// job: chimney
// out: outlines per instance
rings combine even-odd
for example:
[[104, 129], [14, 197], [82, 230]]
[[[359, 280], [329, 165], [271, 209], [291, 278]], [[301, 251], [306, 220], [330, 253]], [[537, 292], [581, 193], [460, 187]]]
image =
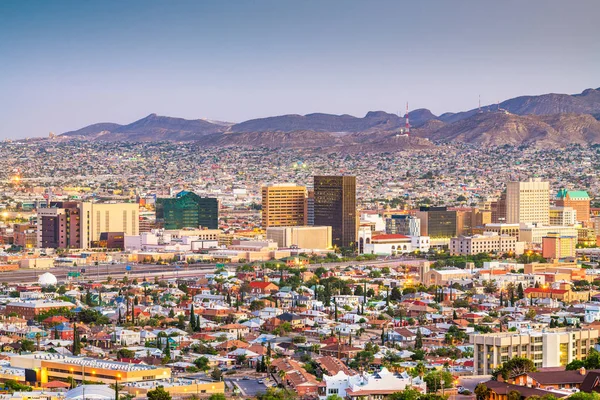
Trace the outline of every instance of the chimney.
[[581, 367], [579, 370], [580, 375], [585, 376], [586, 374], [586, 369], [585, 367]]

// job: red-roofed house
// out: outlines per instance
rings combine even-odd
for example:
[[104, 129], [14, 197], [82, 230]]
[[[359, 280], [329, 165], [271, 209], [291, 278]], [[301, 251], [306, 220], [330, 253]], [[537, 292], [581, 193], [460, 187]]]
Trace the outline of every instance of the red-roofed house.
[[257, 281], [255, 281], [250, 283], [250, 288], [251, 288], [250, 292], [253, 294], [257, 294], [268, 295], [273, 293], [279, 290], [279, 287], [271, 282]]

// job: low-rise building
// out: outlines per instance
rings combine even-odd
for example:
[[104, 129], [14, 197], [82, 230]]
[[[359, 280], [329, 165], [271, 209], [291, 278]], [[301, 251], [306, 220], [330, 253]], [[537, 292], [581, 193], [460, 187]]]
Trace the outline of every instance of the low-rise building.
[[452, 255], [473, 255], [481, 253], [494, 253], [501, 254], [506, 253], [523, 254], [524, 250], [524, 243], [518, 241], [514, 236], [506, 235], [499, 235], [494, 232], [485, 232], [481, 235], [467, 236], [463, 236], [451, 239], [449, 248]]

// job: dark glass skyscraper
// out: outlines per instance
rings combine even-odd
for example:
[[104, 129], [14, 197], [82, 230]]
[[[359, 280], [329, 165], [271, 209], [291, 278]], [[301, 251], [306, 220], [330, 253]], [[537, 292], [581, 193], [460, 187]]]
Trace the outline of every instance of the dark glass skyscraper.
[[340, 247], [355, 247], [356, 243], [357, 226], [356, 215], [356, 177], [352, 176], [314, 176], [314, 226], [332, 226], [332, 245]]
[[156, 213], [157, 223], [162, 223], [165, 229], [199, 228], [218, 229], [218, 215], [219, 207], [217, 198], [207, 198], [201, 197], [192, 192], [183, 191], [177, 194], [175, 198], [159, 198], [156, 202]]

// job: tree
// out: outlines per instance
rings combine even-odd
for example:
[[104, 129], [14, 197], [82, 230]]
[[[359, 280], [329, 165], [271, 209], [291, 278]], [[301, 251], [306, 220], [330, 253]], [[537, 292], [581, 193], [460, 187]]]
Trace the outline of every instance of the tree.
[[398, 287], [394, 287], [391, 292], [390, 296], [391, 300], [397, 301], [401, 300], [402, 296], [402, 295], [399, 288]]
[[536, 370], [535, 366], [532, 360], [528, 359], [524, 357], [514, 357], [508, 361], [504, 363], [498, 368], [492, 372], [492, 379], [497, 380], [500, 376], [506, 382], [513, 379], [518, 376], [528, 372], [535, 372]]
[[575, 360], [570, 363], [566, 365], [566, 370], [577, 370], [583, 367], [589, 370], [596, 369], [600, 368], [600, 353], [596, 350], [594, 348], [590, 348], [589, 352], [586, 358], [582, 360]]
[[214, 393], [216, 394], [212, 394], [209, 398], [208, 396], [208, 400], [226, 400], [226, 398], [224, 394], [220, 393]]
[[420, 329], [419, 327], [416, 334], [415, 345], [415, 349], [422, 349], [423, 345], [422, 334]]
[[135, 356], [135, 351], [124, 348], [117, 350], [117, 359], [119, 360], [124, 358], [129, 359], [133, 359]]
[[326, 399], [327, 400], [343, 400], [342, 397], [341, 397], [336, 394], [331, 394], [333, 395], [329, 395]]
[[476, 396], [476, 400], [487, 400], [490, 398], [491, 392], [489, 388], [483, 383], [480, 383], [475, 387], [474, 392]]
[[207, 357], [200, 357], [195, 360], [194, 359], [194, 363], [198, 369], [204, 372], [208, 371], [210, 369], [209, 360]]
[[357, 285], [354, 290], [354, 295], [357, 296], [363, 296], [364, 290], [363, 292], [363, 287], [361, 285]]
[[163, 386], [158, 386], [156, 389], [148, 391], [146, 395], [149, 400], [171, 400], [172, 398], [169, 392], [166, 391]]
[[194, 306], [192, 302], [190, 309], [190, 321], [189, 319], [190, 325], [190, 329], [193, 331], [197, 330], [196, 329], [196, 319], [195, 317]]
[[35, 345], [33, 341], [25, 339], [22, 339], [20, 343], [21, 345], [21, 351], [28, 352], [34, 352], [35, 350]]
[[526, 318], [530, 320], [533, 320], [535, 318], [536, 314], [536, 313], [535, 309], [531, 308], [532, 309], [529, 309], [525, 315]]
[[507, 396], [507, 400], [520, 400], [521, 398], [521, 393], [518, 391], [516, 390], [512, 390], [508, 392]]
[[436, 392], [443, 387], [448, 388], [452, 387], [453, 379], [452, 374], [447, 371], [434, 371], [424, 376], [424, 380], [426, 384], [428, 392]]
[[492, 294], [497, 292], [497, 287], [496, 282], [492, 280], [489, 280], [484, 282], [484, 292], [488, 294]]
[[217, 367], [213, 367], [215, 368], [211, 371], [211, 378], [216, 381], [220, 381], [222, 377], [222, 372]]
[[387, 397], [387, 400], [419, 400], [421, 397], [421, 393], [415, 389], [411, 388], [408, 388], [400, 392], [397, 392], [393, 393]]
[[296, 394], [293, 392], [286, 391], [273, 388], [268, 388], [266, 392], [257, 394], [256, 399], [259, 400], [291, 400], [296, 398]]
[[81, 343], [78, 330], [76, 324], [74, 324], [73, 331], [74, 331], [74, 335], [72, 347], [72, 354], [75, 355], [79, 355], [81, 351]]
[[523, 299], [524, 297], [524, 289], [522, 283], [519, 283], [518, 287], [517, 288], [517, 296], [519, 299]]

